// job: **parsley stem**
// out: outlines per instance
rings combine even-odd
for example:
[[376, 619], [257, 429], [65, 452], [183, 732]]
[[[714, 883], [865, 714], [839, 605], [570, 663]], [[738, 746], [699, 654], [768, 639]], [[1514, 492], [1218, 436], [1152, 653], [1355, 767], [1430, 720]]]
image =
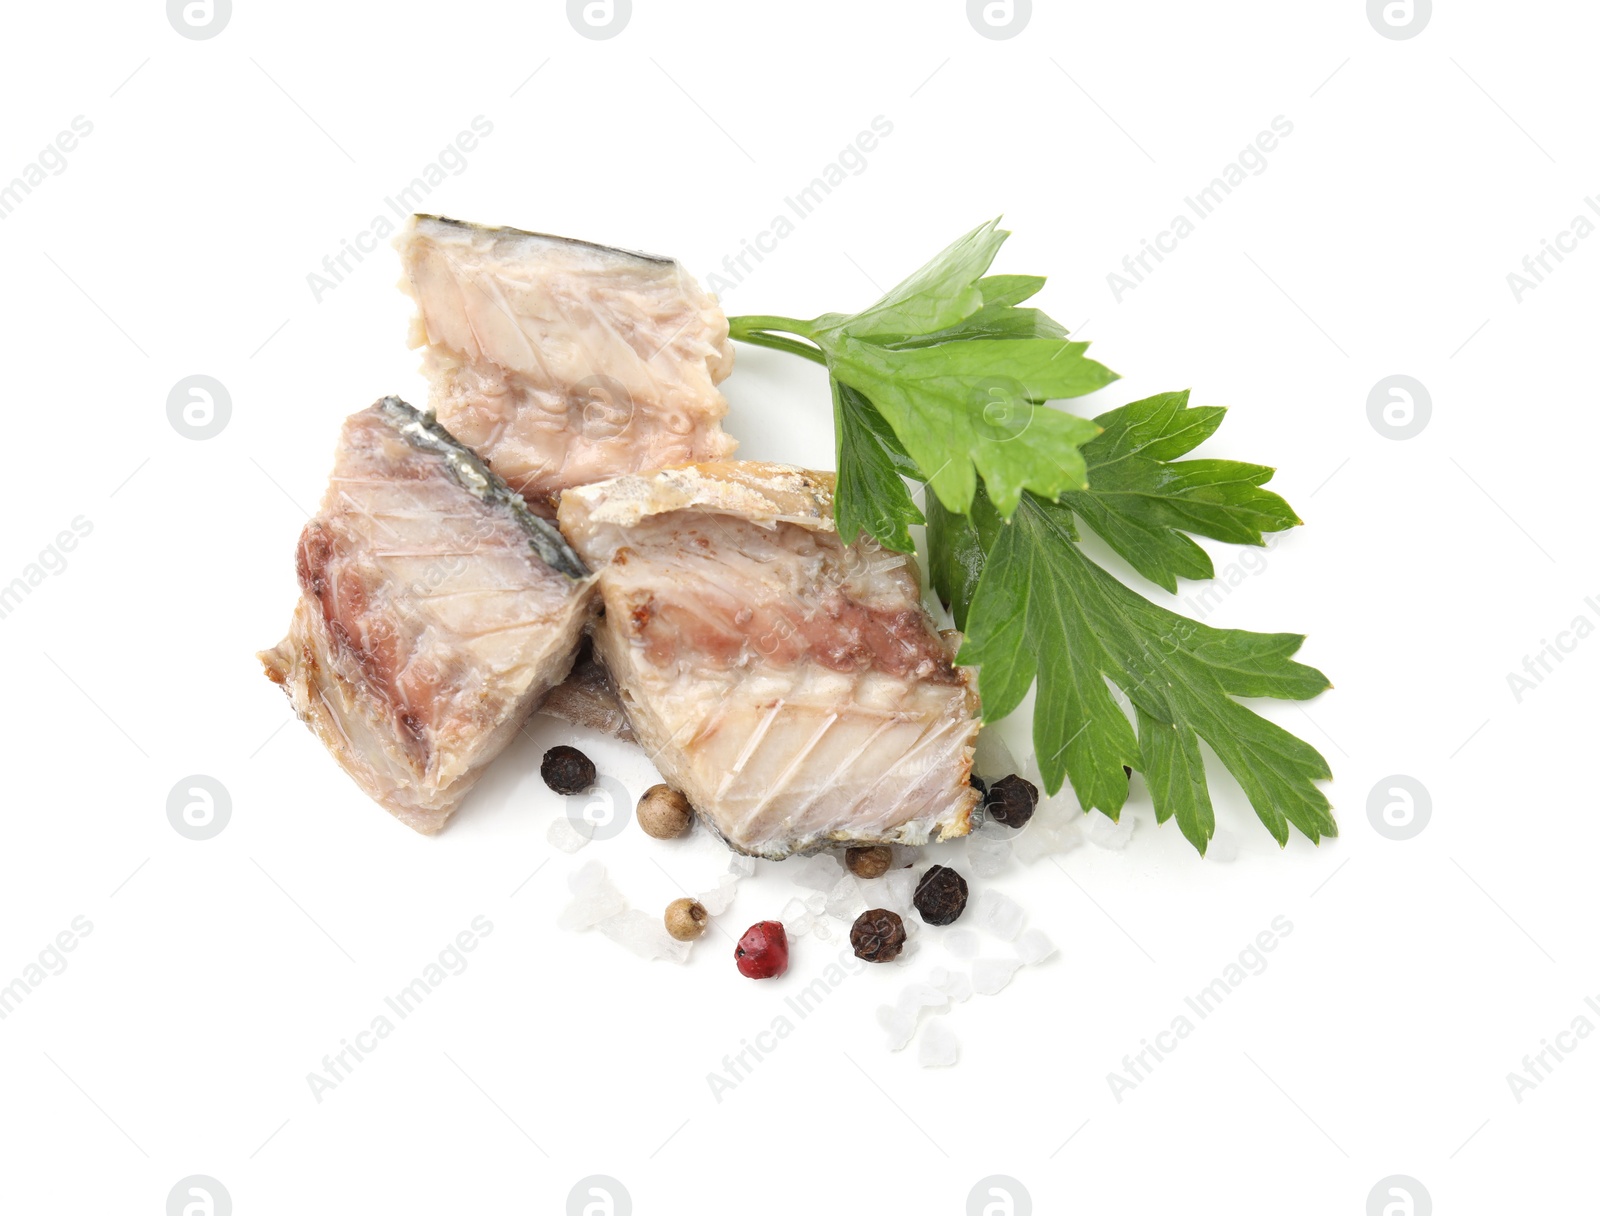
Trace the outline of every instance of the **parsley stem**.
[[778, 331], [810, 338], [813, 332], [813, 324], [798, 319], [776, 316], [747, 315], [729, 318], [730, 338], [747, 343], [788, 352], [825, 365], [825, 356], [814, 346], [770, 331]]

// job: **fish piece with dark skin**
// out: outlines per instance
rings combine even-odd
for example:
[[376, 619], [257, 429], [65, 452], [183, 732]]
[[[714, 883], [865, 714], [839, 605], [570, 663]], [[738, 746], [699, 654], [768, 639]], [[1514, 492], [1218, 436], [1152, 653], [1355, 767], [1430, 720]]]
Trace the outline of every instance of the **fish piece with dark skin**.
[[297, 713], [362, 790], [413, 829], [429, 835], [443, 827], [491, 760], [508, 744], [539, 700], [567, 674], [594, 607], [594, 577], [552, 525], [536, 515], [473, 453], [428, 415], [391, 396], [345, 421], [325, 499], [299, 539], [296, 567], [301, 593], [286, 640], [260, 656], [269, 678], [283, 687]]

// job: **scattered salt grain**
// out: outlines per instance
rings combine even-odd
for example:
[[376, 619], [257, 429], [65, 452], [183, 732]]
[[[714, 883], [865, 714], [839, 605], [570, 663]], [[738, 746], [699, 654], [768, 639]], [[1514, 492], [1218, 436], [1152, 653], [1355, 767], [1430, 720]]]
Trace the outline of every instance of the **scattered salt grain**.
[[1014, 958], [1008, 959], [980, 958], [974, 962], [972, 969], [972, 981], [975, 992], [984, 995], [994, 995], [1006, 987], [1022, 964], [1020, 960]]
[[585, 931], [627, 910], [626, 903], [619, 896], [613, 901], [600, 896], [586, 895], [575, 897], [558, 916], [557, 925], [563, 930]]
[[756, 868], [756, 858], [729, 851], [729, 873], [740, 878], [753, 876]]
[[1090, 813], [1087, 818], [1086, 831], [1089, 840], [1098, 847], [1119, 851], [1126, 848], [1135, 829], [1136, 817], [1125, 807], [1120, 815], [1120, 822], [1114, 822], [1100, 812]]
[[649, 960], [662, 958], [681, 963], [687, 960], [690, 950], [690, 943], [677, 941], [668, 934], [660, 917], [654, 917], [640, 910], [635, 909], [625, 911], [606, 920], [599, 925], [601, 932], [610, 939], [622, 945], [640, 957]]
[[946, 1067], [956, 1064], [960, 1056], [960, 1044], [954, 1033], [943, 1022], [933, 1022], [925, 1029], [919, 1042], [918, 1061], [922, 1067]]
[[887, 906], [888, 896], [888, 889], [883, 877], [867, 880], [858, 880], [859, 889], [866, 908], [878, 908]]
[[1042, 930], [1035, 928], [1024, 932], [1014, 946], [1019, 958], [1025, 965], [1033, 965], [1043, 962], [1058, 951], [1054, 943]]
[[976, 932], [967, 928], [958, 928], [949, 931], [944, 937], [945, 946], [951, 954], [960, 959], [970, 959], [977, 956], [981, 948], [981, 942]]
[[951, 972], [941, 966], [929, 973], [928, 981], [929, 985], [945, 995], [954, 1003], [959, 1003], [969, 999], [972, 994], [970, 977], [964, 972]]
[[583, 931], [627, 910], [627, 901], [610, 880], [603, 866], [591, 861], [568, 877], [568, 883], [574, 897], [558, 916], [557, 926], [564, 929]]
[[853, 921], [860, 912], [866, 910], [866, 904], [858, 883], [853, 876], [846, 874], [838, 880], [828, 893], [826, 903], [826, 909], [828, 914], [842, 920]]
[[948, 996], [928, 983], [913, 983], [904, 988], [896, 1001], [896, 1008], [899, 1012], [915, 1017], [922, 1008], [929, 1008], [941, 1010], [948, 1005]]
[[732, 905], [736, 892], [736, 880], [730, 875], [725, 875], [718, 885], [705, 891], [699, 893], [694, 897], [706, 907], [707, 911], [713, 916], [721, 915]]
[[915, 869], [905, 868], [891, 871], [883, 878], [890, 908], [903, 913], [910, 909], [919, 875]]
[[890, 869], [895, 870], [907, 868], [914, 868], [922, 862], [923, 851], [920, 847], [897, 844], [891, 846], [892, 859]]
[[[966, 852], [972, 870], [978, 877], [991, 878], [1001, 874], [1011, 866], [1013, 843], [1010, 839], [979, 838]], [[1011, 829], [1001, 828], [1011, 834]]]
[[1027, 827], [1019, 833], [1013, 847], [1013, 856], [1020, 863], [1030, 865], [1044, 857], [1066, 853], [1083, 844], [1083, 814], [1060, 807], [1051, 807], [1048, 818], [1042, 808]]
[[1024, 913], [1021, 907], [1008, 896], [998, 890], [988, 889], [981, 894], [974, 911], [975, 922], [978, 927], [1005, 941], [1013, 941], [1023, 927]]
[[1225, 864], [1234, 862], [1239, 857], [1239, 848], [1237, 838], [1228, 832], [1219, 830], [1214, 835], [1205, 854], [1205, 859]]
[[805, 936], [813, 928], [813, 918], [802, 899], [792, 897], [783, 908], [780, 918], [785, 928], [787, 936], [792, 939]]
[[567, 880], [569, 890], [576, 894], [588, 890], [609, 886], [609, 877], [603, 864], [596, 860], [592, 860], [569, 873]]
[[828, 853], [820, 853], [804, 859], [795, 870], [793, 876], [795, 882], [804, 887], [821, 891], [828, 891], [837, 883], [842, 872], [842, 868], [834, 856]]
[[886, 1046], [888, 1050], [897, 1052], [905, 1048], [915, 1033], [916, 1029], [916, 1018], [890, 1006], [884, 1005], [877, 1008], [877, 1021], [886, 1034]]
[[957, 1004], [967, 1001], [973, 994], [973, 986], [971, 978], [966, 972], [956, 972], [951, 974], [943, 990], [953, 1004]]
[[547, 840], [550, 845], [566, 854], [574, 854], [588, 844], [592, 838], [594, 826], [586, 820], [575, 822], [566, 815], [560, 815], [552, 821], [547, 833]]

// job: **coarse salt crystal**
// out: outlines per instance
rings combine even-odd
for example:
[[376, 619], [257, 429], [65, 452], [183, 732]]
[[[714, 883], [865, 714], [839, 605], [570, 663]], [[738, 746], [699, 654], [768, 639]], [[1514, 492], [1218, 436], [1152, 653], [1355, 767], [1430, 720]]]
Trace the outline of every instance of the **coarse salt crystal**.
[[813, 918], [807, 909], [803, 901], [797, 898], [791, 898], [784, 907], [780, 918], [788, 937], [793, 938], [803, 937], [813, 928]]
[[1114, 822], [1101, 812], [1091, 813], [1087, 818], [1086, 832], [1090, 841], [1098, 847], [1119, 851], [1126, 848], [1135, 829], [1136, 819], [1129, 809], [1124, 806], [1119, 821]]
[[[1013, 856], [1013, 842], [1009, 839], [980, 839], [967, 851], [972, 871], [979, 877], [991, 878], [1000, 874], [1010, 867]], [[1010, 833], [1012, 829], [1001, 829]]]
[[959, 1042], [954, 1033], [941, 1022], [933, 1022], [925, 1029], [919, 1042], [918, 1061], [922, 1067], [945, 1067], [953, 1065], [959, 1060], [960, 1054]]
[[621, 893], [610, 881], [603, 867], [597, 862], [590, 862], [567, 878], [574, 896], [557, 917], [558, 928], [582, 932], [628, 909], [628, 903]]
[[975, 921], [978, 927], [1006, 941], [1014, 940], [1022, 928], [1024, 913], [1021, 907], [1007, 895], [995, 889], [986, 889], [980, 896], [974, 913]]
[[1054, 943], [1042, 930], [1035, 928], [1024, 932], [1016, 943], [1015, 948], [1019, 957], [1024, 964], [1031, 965], [1041, 963], [1056, 953], [1057, 949]]
[[794, 871], [793, 878], [797, 884], [814, 890], [827, 891], [838, 882], [842, 869], [835, 857], [829, 853], [820, 853], [804, 859]]
[[904, 913], [910, 910], [919, 875], [916, 870], [908, 868], [889, 871], [884, 877], [884, 886], [887, 896], [887, 901], [894, 910]]
[[1082, 845], [1084, 841], [1083, 814], [1075, 812], [1068, 813], [1061, 809], [1046, 820], [1037, 813], [1029, 825], [1020, 832], [1013, 848], [1013, 857], [1022, 864], [1031, 864], [1044, 857], [1066, 853]]
[[730, 907], [736, 894], [736, 881], [729, 876], [724, 876], [724, 879], [715, 886], [697, 894], [695, 898], [706, 907], [707, 912], [713, 916], [720, 915]]
[[900, 1012], [914, 1016], [923, 1008], [942, 1009], [948, 1005], [948, 996], [928, 983], [913, 983], [903, 989], [896, 1003], [896, 1007]]
[[594, 826], [586, 820], [574, 821], [565, 814], [553, 819], [547, 832], [547, 841], [553, 847], [566, 854], [574, 854], [591, 842]]
[[1214, 835], [1205, 853], [1205, 859], [1226, 864], [1237, 860], [1239, 853], [1238, 839], [1229, 832], [1219, 830]]
[[944, 937], [945, 946], [951, 954], [960, 959], [968, 959], [976, 957], [981, 949], [981, 942], [976, 932], [969, 928], [958, 928], [949, 931]]
[[980, 958], [974, 962], [972, 970], [972, 979], [974, 990], [981, 995], [994, 995], [1006, 987], [1022, 964], [1020, 960], [1014, 958], [1008, 959]]
[[908, 1044], [915, 1033], [916, 1027], [916, 1018], [890, 1006], [884, 1005], [877, 1008], [877, 1021], [886, 1034], [886, 1045], [889, 1051], [900, 1051]]
[[965, 972], [955, 972], [950, 977], [943, 990], [954, 1005], [967, 1001], [973, 994], [973, 987], [971, 977]]
[[853, 921], [858, 914], [867, 908], [858, 883], [853, 876], [846, 874], [828, 892], [826, 904], [827, 912], [840, 920]]
[[619, 943], [640, 957], [649, 960], [662, 958], [681, 963], [687, 960], [690, 950], [690, 943], [677, 941], [668, 934], [661, 919], [638, 910], [627, 910], [600, 923], [600, 931], [608, 938]]

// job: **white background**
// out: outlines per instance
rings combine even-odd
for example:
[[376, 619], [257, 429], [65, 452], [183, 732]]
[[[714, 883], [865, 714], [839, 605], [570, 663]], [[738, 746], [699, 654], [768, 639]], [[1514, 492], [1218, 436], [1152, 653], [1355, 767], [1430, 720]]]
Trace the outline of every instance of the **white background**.
[[[5, 1210], [159, 1213], [180, 1176], [220, 1178], [239, 1213], [560, 1212], [580, 1176], [620, 1179], [638, 1212], [964, 1211], [973, 1182], [1000, 1173], [1024, 1184], [1037, 1210], [1361, 1213], [1380, 1177], [1414, 1176], [1442, 1214], [1592, 1207], [1596, 1039], [1516, 1102], [1505, 1077], [1600, 994], [1593, 944], [1593, 672], [1600, 641], [1586, 641], [1519, 704], [1505, 678], [1600, 593], [1592, 551], [1593, 301], [1600, 241], [1585, 242], [1518, 304], [1505, 275], [1565, 228], [1597, 187], [1591, 62], [1600, 18], [1591, 5], [1448, 3], [1413, 40], [1380, 38], [1359, 3], [1042, 3], [1016, 38], [980, 38], [957, 1], [637, 4], [626, 31], [607, 42], [578, 37], [559, 3], [239, 4], [214, 40], [182, 39], [153, 2], [10, 6], [0, 76], [0, 183], [82, 114], [94, 131], [0, 226], [10, 386], [0, 582], [9, 582], [78, 515], [94, 530], [0, 627], [6, 686], [8, 835], [0, 860], [0, 985], [81, 915], [94, 931], [0, 1027]], [[682, 969], [554, 928], [569, 869], [600, 856], [638, 907], [663, 902], [715, 872], [708, 855], [629, 832], [568, 859], [544, 842], [558, 803], [536, 776], [542, 748], [574, 733], [538, 719], [440, 839], [415, 837], [361, 798], [261, 676], [252, 652], [280, 638], [294, 599], [292, 545], [323, 484], [341, 418], [389, 391], [425, 400], [387, 245], [316, 302], [306, 279], [479, 114], [494, 132], [427, 202], [430, 210], [673, 254], [704, 279], [880, 114], [894, 134], [725, 300], [729, 313], [856, 309], [974, 224], [1002, 211], [1015, 233], [996, 268], [1052, 276], [1039, 301], [1126, 379], [1078, 407], [1097, 411], [1169, 387], [1233, 409], [1207, 454], [1267, 462], [1305, 522], [1207, 618], [1211, 624], [1308, 633], [1303, 655], [1338, 686], [1314, 703], [1260, 708], [1326, 752], [1341, 837], [1277, 849], [1225, 774], [1214, 775], [1220, 827], [1240, 844], [1235, 863], [1202, 862], [1136, 791], [1126, 852], [1087, 847], [997, 880], [1063, 948], [1060, 957], [948, 1015], [962, 1062], [937, 1072], [885, 1051], [872, 1012], [943, 955], [853, 977], [720, 1104], [705, 1078], [823, 968], [823, 950], [801, 942], [786, 981], [743, 981], [715, 934]], [[824, 382], [797, 359], [740, 349], [729, 424], [749, 457], [832, 464]], [[428, 1003], [319, 1104], [305, 1077], [480, 913], [495, 931]], [[1147, 1081], [1117, 1102], [1105, 1078], [1280, 914], [1294, 933]], [[1280, 114], [1295, 130], [1199, 230], [1119, 304], [1105, 279]], [[1412, 775], [1432, 794], [1432, 822], [1412, 841], [1387, 840], [1367, 820], [1368, 791], [1389, 774]], [[184, 840], [165, 819], [168, 790], [198, 772], [232, 792], [232, 822], [209, 842]], [[199, 372], [228, 386], [233, 417], [216, 439], [185, 439], [166, 420], [168, 389]], [[1428, 386], [1434, 414], [1418, 437], [1395, 442], [1368, 423], [1368, 390], [1396, 372]], [[735, 935], [795, 893], [785, 867], [765, 864], [722, 923]], [[618, 745], [593, 744], [602, 768], [639, 788], [650, 773]]]

